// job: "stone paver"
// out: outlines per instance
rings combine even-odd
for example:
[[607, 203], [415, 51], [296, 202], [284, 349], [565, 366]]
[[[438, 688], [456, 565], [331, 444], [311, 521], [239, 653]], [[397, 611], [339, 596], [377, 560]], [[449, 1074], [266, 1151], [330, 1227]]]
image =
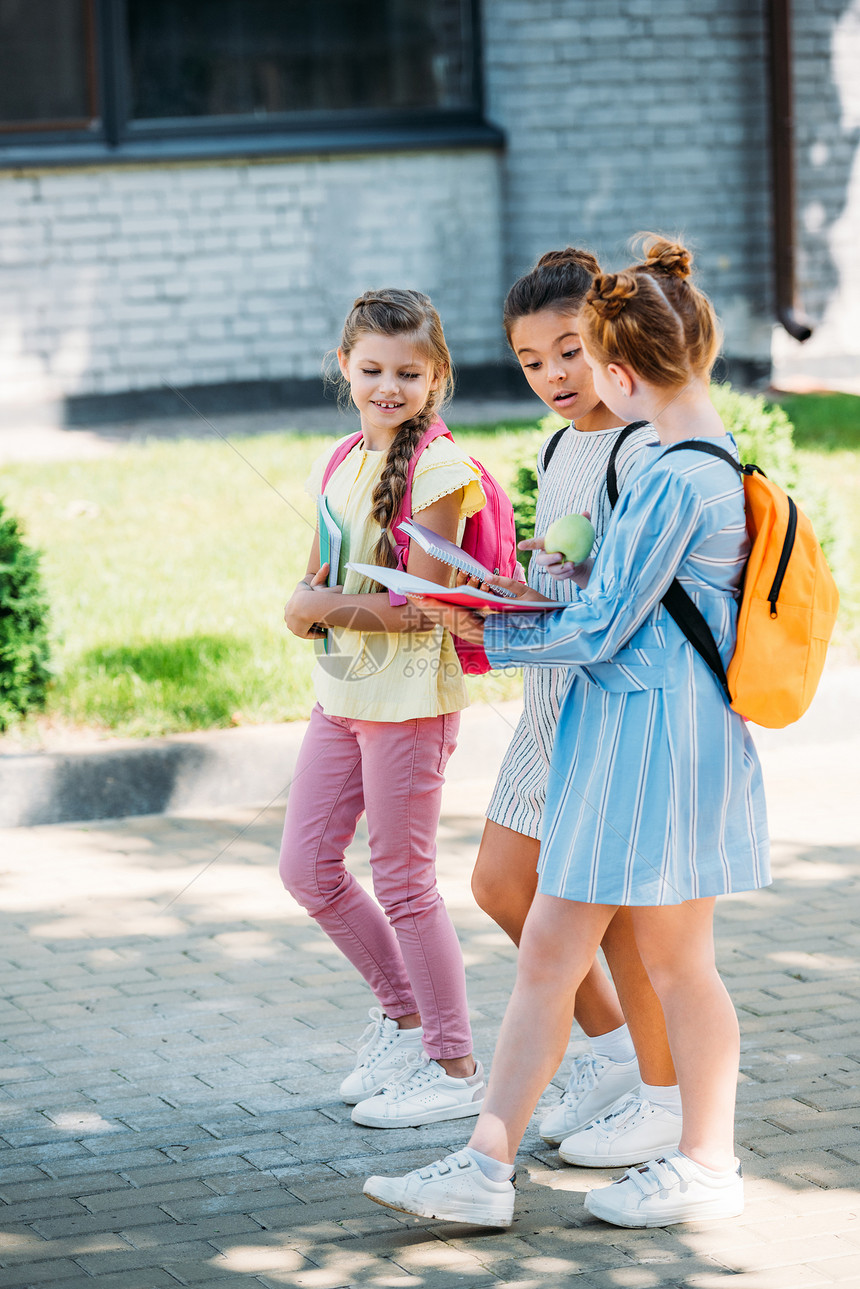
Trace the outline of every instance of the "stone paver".
[[[531, 1127], [522, 1152], [517, 1220], [506, 1234], [421, 1222], [369, 1204], [359, 1193], [367, 1171], [411, 1168], [463, 1142], [458, 1124], [384, 1133], [354, 1126], [335, 1089], [351, 1060], [371, 999], [332, 946], [281, 892], [274, 864], [282, 811], [239, 806], [197, 816], [151, 817], [0, 832], [0, 1022], [0, 1288], [161, 1289], [170, 1285], [417, 1289], [578, 1284], [588, 1288], [788, 1289], [860, 1285], [860, 832], [856, 795], [860, 671], [835, 671], [802, 729], [761, 736], [774, 838], [776, 884], [769, 890], [722, 901], [719, 914], [719, 958], [740, 1014], [743, 1038], [737, 1136], [748, 1184], [748, 1209], [739, 1221], [644, 1232], [614, 1230], [585, 1216], [581, 1195], [611, 1174], [564, 1168]], [[510, 705], [468, 712], [465, 745], [453, 760], [440, 835], [440, 872], [466, 955], [478, 1052], [489, 1059], [515, 971], [515, 951], [472, 902], [468, 881], [493, 772], [517, 712]], [[368, 876], [363, 833], [354, 848], [357, 869]]]

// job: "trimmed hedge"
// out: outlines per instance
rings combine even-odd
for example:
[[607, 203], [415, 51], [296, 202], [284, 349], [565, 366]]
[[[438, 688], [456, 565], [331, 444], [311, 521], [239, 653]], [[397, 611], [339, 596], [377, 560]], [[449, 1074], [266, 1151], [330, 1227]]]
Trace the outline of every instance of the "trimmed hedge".
[[0, 500], [0, 730], [5, 730], [14, 719], [44, 705], [47, 685], [50, 678], [47, 601], [42, 586], [39, 554], [26, 544], [17, 519], [6, 511], [4, 504]]

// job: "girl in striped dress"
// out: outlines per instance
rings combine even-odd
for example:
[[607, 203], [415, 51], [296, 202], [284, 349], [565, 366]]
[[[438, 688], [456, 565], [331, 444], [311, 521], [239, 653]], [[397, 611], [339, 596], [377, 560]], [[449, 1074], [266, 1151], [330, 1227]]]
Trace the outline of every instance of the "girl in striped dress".
[[[660, 1006], [637, 952], [628, 911], [619, 910], [602, 943], [613, 977], [611, 982], [596, 960], [576, 994], [575, 1020], [589, 1040], [588, 1050], [576, 1056], [562, 1099], [545, 1114], [540, 1125], [543, 1139], [560, 1147], [561, 1159], [584, 1166], [630, 1165], [679, 1142], [681, 1127], [680, 1099]], [[600, 544], [611, 514], [606, 474], [613, 451], [619, 490], [640, 466], [656, 432], [644, 422], [624, 430], [624, 420], [601, 402], [582, 356], [577, 317], [599, 265], [590, 253], [570, 247], [543, 255], [534, 268], [511, 287], [504, 305], [504, 325], [508, 341], [534, 393], [553, 411], [573, 417], [571, 425], [553, 435], [539, 453], [535, 533], [539, 538], [557, 517], [573, 512], [589, 512]], [[524, 666], [524, 708], [495, 786], [472, 881], [476, 901], [517, 944], [535, 891], [550, 760], [561, 705], [571, 674], [570, 667]], [[531, 559], [528, 583], [544, 596], [567, 604], [579, 593], [575, 581]]]
[[[477, 614], [437, 607], [432, 615], [462, 636], [483, 643], [492, 664], [569, 665], [575, 669], [561, 711], [549, 785], [538, 889], [523, 930], [516, 985], [502, 1025], [487, 1096], [468, 1148], [402, 1178], [369, 1178], [364, 1190], [371, 1198], [404, 1211], [491, 1226], [509, 1225], [514, 1209], [513, 1160], [532, 1112], [564, 1051], [575, 993], [617, 908], [629, 907], [639, 950], [664, 1011], [684, 1109], [680, 1146], [587, 1193], [586, 1211], [617, 1226], [648, 1227], [737, 1215], [743, 1210], [743, 1182], [732, 1142], [739, 1050], [738, 1018], [714, 964], [713, 915], [717, 895], [762, 887], [770, 882], [766, 816], [761, 770], [747, 725], [730, 707], [714, 675], [664, 609], [663, 597], [676, 577], [704, 615], [726, 666], [735, 645], [738, 593], [748, 551], [742, 485], [730, 466], [696, 450], [664, 452], [657, 446], [652, 460], [622, 494], [586, 585], [566, 607], [554, 614]], [[708, 382], [720, 339], [711, 304], [689, 281], [690, 257], [685, 248], [654, 238], [642, 263], [622, 273], [597, 276], [580, 316], [581, 338], [597, 391], [608, 407], [650, 419], [664, 448], [696, 438], [733, 447], [710, 400]]]

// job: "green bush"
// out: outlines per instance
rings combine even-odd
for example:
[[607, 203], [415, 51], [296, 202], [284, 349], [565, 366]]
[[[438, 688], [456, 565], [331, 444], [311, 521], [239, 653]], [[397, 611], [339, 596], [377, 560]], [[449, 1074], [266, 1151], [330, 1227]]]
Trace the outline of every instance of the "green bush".
[[5, 730], [15, 718], [43, 705], [50, 673], [46, 599], [42, 587], [38, 554], [25, 543], [18, 522], [0, 501], [0, 730]]
[[[755, 462], [770, 477], [788, 490], [795, 491], [798, 484], [798, 469], [791, 422], [782, 407], [768, 404], [763, 397], [740, 393], [727, 384], [711, 386], [713, 401], [727, 429], [736, 439], [742, 462]], [[536, 460], [533, 453], [519, 458], [512, 497], [519, 541], [533, 535], [537, 492]], [[566, 423], [551, 413], [539, 422], [544, 439]]]
[[712, 385], [711, 392], [713, 401], [726, 429], [735, 437], [742, 463], [752, 462], [759, 466], [766, 475], [788, 491], [795, 491], [798, 481], [798, 470], [792, 424], [785, 410], [780, 406], [767, 403], [763, 396], [740, 393], [727, 384]]

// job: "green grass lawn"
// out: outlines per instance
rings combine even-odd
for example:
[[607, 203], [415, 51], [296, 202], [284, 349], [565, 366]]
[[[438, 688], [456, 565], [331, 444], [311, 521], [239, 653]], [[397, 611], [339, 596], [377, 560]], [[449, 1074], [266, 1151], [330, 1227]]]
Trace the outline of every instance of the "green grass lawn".
[[[29, 541], [43, 551], [43, 575], [52, 611], [54, 678], [45, 717], [27, 721], [14, 733], [26, 742], [37, 742], [57, 729], [86, 727], [124, 736], [156, 735], [183, 730], [306, 718], [312, 705], [313, 646], [290, 635], [282, 621], [283, 605], [305, 570], [313, 533], [314, 502], [302, 489], [311, 464], [332, 438], [282, 434], [234, 440], [236, 451], [221, 440], [151, 441], [95, 461], [7, 466], [0, 473], [0, 493], [21, 520]], [[457, 439], [507, 486], [512, 480], [516, 454], [536, 450], [543, 436], [533, 429], [509, 426], [471, 428]], [[499, 675], [471, 682], [473, 697], [503, 698], [517, 693], [517, 680]]]
[[854, 659], [860, 656], [860, 396], [840, 393], [785, 394], [778, 400], [794, 424], [794, 439], [798, 454], [800, 479], [810, 481], [817, 494], [819, 505], [813, 515], [817, 528], [820, 523], [819, 508], [826, 509], [827, 525], [834, 537], [833, 566], [841, 597], [840, 614], [833, 643], [843, 657]]
[[[29, 540], [43, 551], [43, 573], [52, 610], [55, 676], [45, 717], [25, 722], [15, 736], [36, 743], [54, 730], [84, 727], [127, 737], [307, 717], [311, 704], [312, 646], [291, 636], [282, 622], [283, 605], [305, 568], [313, 531], [314, 502], [302, 490], [311, 462], [332, 438], [285, 434], [234, 440], [236, 451], [220, 440], [153, 440], [95, 461], [7, 466], [0, 471], [0, 493], [22, 521]], [[835, 563], [844, 601], [837, 642], [851, 657], [860, 653], [860, 398], [838, 395], [793, 395], [782, 400], [794, 422], [802, 474], [824, 499], [837, 537]], [[460, 429], [456, 440], [509, 488], [519, 459], [533, 456], [544, 436], [539, 429], [519, 424]], [[472, 700], [512, 698], [520, 691], [517, 678], [501, 674], [469, 681]]]

